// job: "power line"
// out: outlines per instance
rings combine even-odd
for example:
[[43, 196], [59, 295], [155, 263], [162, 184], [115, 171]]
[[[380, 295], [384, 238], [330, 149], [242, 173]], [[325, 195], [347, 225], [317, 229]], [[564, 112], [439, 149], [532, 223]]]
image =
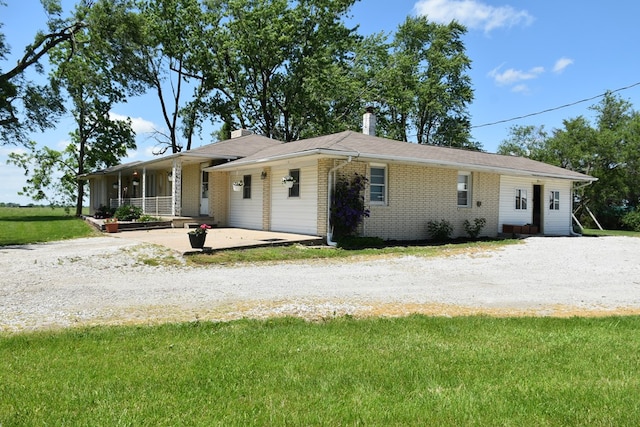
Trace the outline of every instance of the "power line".
[[640, 85], [640, 82], [639, 82], [620, 88], [613, 90], [609, 90], [601, 94], [588, 98], [577, 101], [567, 104], [533, 113], [528, 114], [516, 117], [483, 124], [479, 125], [471, 126], [471, 128], [478, 128], [491, 126], [508, 122], [530, 117], [562, 109], [593, 100], [604, 96], [609, 93], [614, 93], [629, 89], [634, 87]]

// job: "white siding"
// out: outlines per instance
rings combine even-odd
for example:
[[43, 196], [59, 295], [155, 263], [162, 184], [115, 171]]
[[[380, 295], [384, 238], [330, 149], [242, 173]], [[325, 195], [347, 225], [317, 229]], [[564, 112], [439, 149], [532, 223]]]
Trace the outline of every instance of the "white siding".
[[[271, 225], [272, 231], [287, 232], [313, 235], [317, 235], [318, 188], [317, 175], [317, 163], [303, 165], [291, 165], [285, 168], [273, 168], [271, 174], [271, 206], [272, 210]], [[281, 184], [282, 177], [288, 175], [290, 169], [300, 169], [300, 197], [288, 197], [288, 189]]]
[[[569, 235], [572, 229], [571, 208], [571, 196], [572, 182], [556, 180], [545, 182], [542, 195], [542, 203], [544, 207], [543, 213], [544, 223], [543, 229], [545, 235]], [[559, 191], [560, 195], [560, 210], [550, 210], [550, 191]]]
[[[260, 178], [261, 169], [250, 171], [240, 172], [236, 175], [230, 174], [230, 180], [227, 187], [229, 193], [229, 226], [233, 227], [260, 230], [262, 229], [263, 195], [263, 182]], [[232, 186], [232, 182], [236, 180], [242, 180], [243, 175], [251, 175], [251, 199], [243, 199], [243, 191], [233, 191]]]
[[[500, 181], [500, 195], [499, 228], [501, 232], [503, 224], [525, 225], [533, 223], [534, 201], [534, 184], [541, 186], [541, 232], [545, 235], [570, 235], [572, 227], [571, 212], [571, 196], [572, 182], [563, 180], [543, 180], [517, 177], [501, 176]], [[515, 195], [516, 189], [527, 190], [527, 210], [515, 210]], [[550, 210], [550, 191], [560, 191], [560, 210]]]
[[[532, 223], [533, 219], [533, 185], [530, 179], [526, 178], [513, 177], [509, 176], [500, 176], [500, 183], [499, 218], [499, 225], [498, 230], [501, 231], [503, 224], [508, 224], [523, 225]], [[516, 189], [527, 190], [527, 210], [517, 210], [515, 205]]]

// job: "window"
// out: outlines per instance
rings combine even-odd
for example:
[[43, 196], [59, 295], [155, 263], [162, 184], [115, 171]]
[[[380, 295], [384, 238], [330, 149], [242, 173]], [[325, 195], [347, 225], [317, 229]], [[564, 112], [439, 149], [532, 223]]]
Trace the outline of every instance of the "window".
[[527, 210], [527, 190], [521, 189], [516, 189], [515, 198], [515, 209], [518, 210]]
[[382, 166], [370, 166], [370, 201], [375, 204], [382, 204], [386, 203], [386, 167]]
[[294, 170], [289, 170], [289, 176], [290, 176], [294, 179], [294, 183], [292, 187], [288, 189], [288, 196], [291, 197], [300, 197], [300, 170], [298, 169], [292, 169]]
[[252, 176], [250, 175], [244, 175], [243, 178], [243, 199], [250, 199], [251, 197], [251, 180]]
[[552, 210], [560, 210], [560, 192], [558, 191], [551, 191], [550, 194], [550, 200], [549, 209]]
[[470, 193], [471, 185], [471, 174], [467, 172], [458, 172], [457, 191], [457, 205], [460, 207], [469, 207], [471, 203], [471, 197]]

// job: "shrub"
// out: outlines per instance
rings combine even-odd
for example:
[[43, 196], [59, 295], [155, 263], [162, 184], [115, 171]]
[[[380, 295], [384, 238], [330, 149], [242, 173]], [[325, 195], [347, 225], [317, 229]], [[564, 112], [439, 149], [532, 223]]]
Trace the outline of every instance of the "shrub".
[[621, 221], [624, 227], [628, 228], [628, 229], [633, 231], [640, 232], [640, 211], [635, 210], [628, 213], [623, 216]]
[[486, 218], [475, 218], [473, 226], [469, 220], [465, 220], [463, 224], [465, 230], [471, 239], [476, 239], [486, 224]]
[[453, 231], [453, 226], [447, 221], [443, 219], [439, 222], [433, 221], [429, 221], [427, 224], [427, 230], [432, 239], [441, 242], [449, 240]]
[[141, 222], [156, 222], [161, 221], [161, 219], [157, 217], [155, 217], [148, 215], [143, 215], [139, 217], [138, 221]]
[[333, 196], [330, 213], [330, 222], [333, 229], [333, 235], [341, 237], [353, 235], [364, 218], [369, 216], [370, 211], [365, 208], [364, 199], [364, 190], [369, 180], [364, 176], [356, 173], [350, 181], [343, 178], [337, 180]]
[[129, 205], [123, 205], [117, 208], [113, 216], [117, 218], [118, 220], [123, 221], [131, 221], [139, 218], [142, 214], [142, 210], [141, 208]]

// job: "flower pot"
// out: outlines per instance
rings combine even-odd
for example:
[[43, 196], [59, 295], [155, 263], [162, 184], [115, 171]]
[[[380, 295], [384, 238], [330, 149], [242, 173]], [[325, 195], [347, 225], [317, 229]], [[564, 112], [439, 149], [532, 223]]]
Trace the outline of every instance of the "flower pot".
[[243, 186], [239, 185], [233, 185], [233, 191], [236, 191], [237, 192], [242, 190]]
[[104, 224], [106, 232], [109, 233], [114, 233], [118, 232], [118, 224], [117, 222], [113, 222], [111, 223], [106, 223]]
[[283, 181], [283, 185], [287, 188], [289, 188], [289, 189], [293, 187], [294, 183], [294, 181]]
[[204, 246], [207, 234], [188, 234], [190, 242], [192, 248], [195, 248], [202, 249]]

